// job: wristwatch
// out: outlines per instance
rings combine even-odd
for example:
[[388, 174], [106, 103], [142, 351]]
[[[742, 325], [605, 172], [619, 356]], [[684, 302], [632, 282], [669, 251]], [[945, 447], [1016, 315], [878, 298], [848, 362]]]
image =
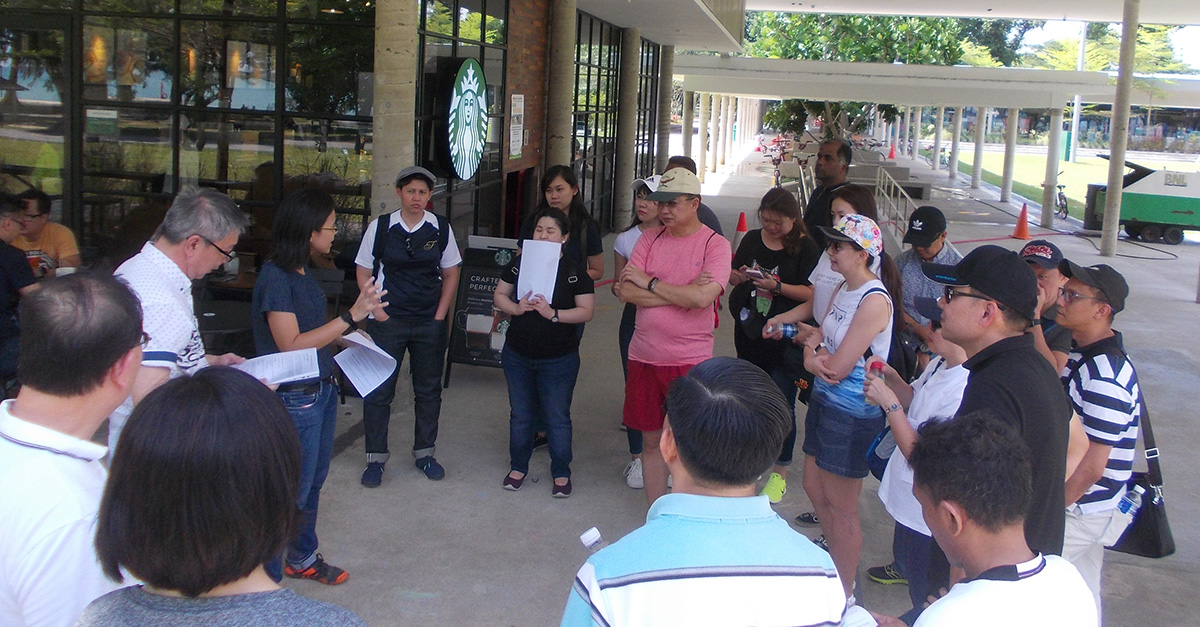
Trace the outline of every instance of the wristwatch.
[[559, 319], [558, 310], [554, 308], [553, 312], [554, 311], [553, 315], [550, 320], [551, 322], [558, 323]]
[[356, 331], [359, 327], [358, 323], [353, 319], [352, 315], [349, 311], [345, 311], [340, 315], [340, 319], [347, 323], [350, 331]]
[[884, 410], [886, 415], [899, 410], [903, 409], [899, 403], [894, 402]]
[[777, 295], [782, 295], [782, 281], [776, 279], [776, 284], [772, 290], [773, 293]]
[[650, 293], [654, 293], [654, 289], [657, 284], [661, 279], [654, 277], [648, 281], [646, 290], [650, 292]]

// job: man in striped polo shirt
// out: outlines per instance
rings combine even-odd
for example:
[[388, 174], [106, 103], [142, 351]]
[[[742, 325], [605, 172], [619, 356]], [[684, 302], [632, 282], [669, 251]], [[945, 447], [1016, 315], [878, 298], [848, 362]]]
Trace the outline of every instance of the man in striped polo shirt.
[[772, 466], [790, 426], [790, 413], [781, 393], [766, 373], [745, 361], [719, 356], [700, 363], [671, 384], [666, 400], [666, 417], [660, 441], [661, 453], [674, 478], [674, 491], [654, 501], [645, 525], [592, 556], [578, 572], [561, 621], [564, 626], [690, 625], [831, 626], [840, 624], [846, 611], [846, 598], [831, 557], [781, 519], [771, 508], [766, 496], [756, 495], [755, 480]]
[[1116, 509], [1131, 475], [1141, 413], [1140, 393], [1136, 371], [1124, 351], [1120, 334], [1112, 329], [1113, 316], [1122, 310], [1129, 290], [1126, 281], [1116, 270], [1106, 265], [1083, 267], [1064, 259], [1058, 270], [1068, 279], [1058, 298], [1057, 323], [1071, 331], [1075, 346], [1062, 373], [1062, 380], [1074, 410], [1081, 418], [1090, 443], [1083, 459], [1064, 486], [1067, 509], [1063, 556], [1074, 564], [1085, 578], [1100, 610], [1100, 585], [1104, 547], [1117, 541], [1131, 519]]

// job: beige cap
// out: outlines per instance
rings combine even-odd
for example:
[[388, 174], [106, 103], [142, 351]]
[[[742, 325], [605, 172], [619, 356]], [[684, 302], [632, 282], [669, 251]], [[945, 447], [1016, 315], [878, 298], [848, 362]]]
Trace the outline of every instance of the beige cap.
[[701, 185], [697, 175], [682, 167], [677, 167], [668, 170], [662, 174], [657, 190], [646, 197], [650, 200], [660, 202], [667, 202], [681, 195], [692, 195], [699, 196], [701, 192]]

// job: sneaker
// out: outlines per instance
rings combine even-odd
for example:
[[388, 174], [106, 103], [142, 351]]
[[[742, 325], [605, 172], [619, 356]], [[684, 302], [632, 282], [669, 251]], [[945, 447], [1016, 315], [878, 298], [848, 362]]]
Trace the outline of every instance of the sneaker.
[[569, 498], [572, 492], [572, 485], [570, 479], [568, 479], [565, 485], [552, 484], [552, 498]]
[[380, 462], [369, 462], [361, 477], [361, 484], [366, 487], [371, 488], [379, 487], [381, 485], [384, 468], [384, 463]]
[[907, 578], [899, 572], [896, 562], [881, 566], [872, 567], [868, 569], [868, 575], [871, 580], [884, 585], [901, 584], [908, 584]]
[[780, 502], [787, 491], [786, 482], [784, 478], [778, 473], [772, 472], [760, 494], [767, 496], [771, 504], [776, 504]]
[[829, 546], [824, 534], [823, 534], [811, 540], [817, 546], [827, 552], [829, 551]]
[[422, 471], [428, 479], [436, 481], [444, 478], [445, 474], [444, 468], [438, 463], [434, 457], [430, 456], [426, 456], [416, 460], [415, 464], [418, 469]]
[[547, 446], [549, 441], [547, 435], [543, 433], [535, 433], [533, 440], [533, 451], [543, 447]]
[[511, 474], [506, 475], [502, 483], [504, 490], [516, 491], [521, 488], [526, 477], [525, 475], [518, 479], [512, 477]]
[[328, 564], [324, 560], [319, 552], [316, 556], [316, 561], [304, 570], [298, 570], [289, 564], [285, 566], [284, 573], [288, 578], [313, 580], [328, 585], [339, 585], [348, 580], [348, 575], [344, 570]]
[[819, 520], [817, 516], [814, 512], [804, 512], [796, 517], [796, 522], [802, 525], [809, 526], [815, 526], [819, 525]]
[[641, 458], [635, 458], [628, 463], [624, 470], [624, 474], [628, 487], [634, 489], [644, 489], [643, 467]]

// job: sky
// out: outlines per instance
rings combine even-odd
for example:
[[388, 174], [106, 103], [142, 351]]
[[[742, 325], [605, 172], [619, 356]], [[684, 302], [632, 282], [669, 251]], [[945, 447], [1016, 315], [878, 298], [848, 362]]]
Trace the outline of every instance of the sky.
[[[1172, 40], [1176, 51], [1180, 59], [1200, 72], [1200, 26], [1187, 26], [1173, 33]], [[1028, 46], [1037, 45], [1049, 40], [1067, 38], [1078, 39], [1082, 22], [1066, 21], [1048, 21], [1043, 28], [1033, 30], [1026, 34], [1024, 44]]]

